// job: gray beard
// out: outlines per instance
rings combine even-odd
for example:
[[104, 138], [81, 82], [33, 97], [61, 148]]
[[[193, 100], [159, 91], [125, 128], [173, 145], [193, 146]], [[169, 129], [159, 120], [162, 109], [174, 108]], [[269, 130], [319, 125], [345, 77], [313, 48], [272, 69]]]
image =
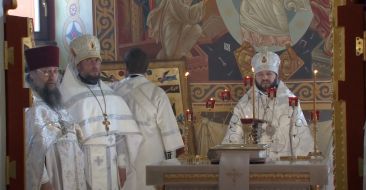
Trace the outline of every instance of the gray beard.
[[62, 97], [58, 87], [50, 88], [46, 85], [43, 87], [36, 86], [33, 82], [28, 80], [28, 82], [33, 91], [35, 91], [42, 99], [51, 109], [58, 110], [62, 108]]
[[58, 88], [59, 87], [57, 87], [50, 89], [47, 85], [40, 91], [42, 92], [38, 92], [39, 94], [48, 106], [56, 110], [61, 109], [62, 105], [61, 93], [60, 92]]

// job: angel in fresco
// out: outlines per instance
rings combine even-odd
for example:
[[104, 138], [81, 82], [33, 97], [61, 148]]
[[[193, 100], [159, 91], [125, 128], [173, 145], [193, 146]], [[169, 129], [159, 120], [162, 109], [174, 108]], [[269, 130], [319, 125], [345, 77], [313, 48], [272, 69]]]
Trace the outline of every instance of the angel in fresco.
[[147, 25], [149, 29], [149, 35], [156, 40], [156, 42], [161, 44], [162, 47], [157, 55], [156, 59], [178, 59], [186, 56], [190, 56], [189, 52], [202, 34], [202, 29], [199, 23], [202, 19], [204, 15], [204, 10], [207, 0], [204, 0], [192, 5], [192, 0], [162, 0], [157, 8], [153, 9], [149, 14], [147, 20]]

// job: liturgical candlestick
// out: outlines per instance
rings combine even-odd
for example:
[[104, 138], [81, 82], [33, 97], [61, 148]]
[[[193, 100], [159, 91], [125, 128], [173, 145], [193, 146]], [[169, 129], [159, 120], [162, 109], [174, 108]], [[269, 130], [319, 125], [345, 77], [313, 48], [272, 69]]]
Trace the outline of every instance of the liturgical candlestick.
[[311, 112], [312, 116], [313, 128], [313, 137], [314, 139], [313, 152], [311, 152], [310, 151], [309, 156], [311, 156], [315, 159], [317, 158], [321, 158], [323, 157], [321, 152], [318, 150], [317, 145], [317, 122], [319, 118], [317, 117], [319, 117], [317, 113], [316, 106], [316, 98], [317, 94], [316, 85], [316, 76], [318, 72], [318, 70], [314, 70], [313, 73], [313, 111]]
[[255, 121], [255, 87], [254, 82], [255, 84], [255, 71], [253, 67], [252, 66], [253, 78], [252, 88], [253, 86], [252, 91], [253, 91], [252, 94], [252, 98], [253, 102], [252, 106], [253, 112], [253, 118]]
[[207, 100], [206, 104], [206, 108], [208, 108], [210, 110], [214, 108], [215, 104], [215, 100], [212, 96], [211, 98]]
[[[189, 142], [188, 144], [189, 138], [189, 132], [190, 128], [189, 127], [192, 123], [193, 118], [193, 114], [191, 110], [190, 110], [188, 106], [185, 116], [186, 116], [184, 128], [184, 132], [183, 136], [185, 143], [184, 152], [187, 156], [189, 153]], [[185, 78], [185, 84], [186, 100], [187, 104], [189, 101], [189, 94], [188, 81], [188, 77], [190, 73], [188, 72], [186, 72], [184, 76]]]
[[[318, 72], [318, 70], [314, 70], [313, 73], [314, 73], [313, 78], [313, 110], [315, 114], [316, 111], [316, 97], [317, 93], [316, 88], [316, 76]], [[315, 120], [316, 122], [316, 119]]]
[[317, 128], [316, 107], [316, 98], [317, 94], [316, 83], [316, 76], [318, 72], [318, 70], [314, 70], [313, 73], [313, 113], [311, 114], [315, 114], [313, 116], [313, 128], [314, 144], [314, 153], [318, 151], [317, 148], [316, 144], [317, 142], [317, 135], [316, 137], [317, 130], [316, 132]]
[[220, 95], [221, 98], [224, 102], [232, 100], [231, 99], [231, 94], [229, 90], [227, 89], [223, 89], [225, 90], [221, 92]]

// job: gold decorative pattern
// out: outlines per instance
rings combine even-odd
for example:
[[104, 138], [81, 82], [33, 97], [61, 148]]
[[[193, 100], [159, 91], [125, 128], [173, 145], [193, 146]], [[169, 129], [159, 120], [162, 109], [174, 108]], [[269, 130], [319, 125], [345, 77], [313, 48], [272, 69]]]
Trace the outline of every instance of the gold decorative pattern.
[[239, 69], [242, 76], [247, 76], [252, 74], [252, 72], [251, 68], [252, 68], [251, 64], [251, 60], [253, 56], [254, 56], [256, 52], [253, 46], [249, 43], [245, 41], [244, 41], [242, 45], [236, 51], [235, 49], [234, 55]]
[[[192, 103], [197, 105], [201, 103], [203, 107], [207, 100], [212, 97], [216, 98], [217, 106], [221, 104], [225, 106], [229, 104], [235, 104], [243, 96], [244, 92], [242, 83], [227, 83], [223, 84], [199, 83], [191, 83], [190, 86], [191, 93]], [[311, 109], [312, 101], [313, 100], [312, 81], [298, 81], [294, 82], [286, 82], [286, 84], [292, 91], [296, 95], [300, 97], [301, 103], [303, 109]], [[333, 92], [332, 81], [325, 80], [327, 81], [319, 81], [317, 84], [317, 92], [318, 92], [317, 96], [318, 108], [321, 109], [330, 109], [332, 102], [332, 94]], [[224, 89], [228, 89], [231, 93], [232, 97], [232, 102], [223, 102], [220, 98], [220, 94]]]
[[304, 65], [304, 61], [299, 57], [297, 61], [293, 61], [292, 62], [291, 57], [288, 51], [284, 51], [280, 56], [281, 62], [279, 73], [280, 78], [284, 80], [288, 80], [292, 75]]
[[218, 174], [214, 173], [184, 173], [180, 174], [174, 173], [167, 173], [169, 174], [164, 174], [164, 183], [175, 182], [218, 182], [219, 176]]
[[310, 173], [304, 172], [298, 172], [294, 173], [286, 172], [280, 172], [272, 173], [274, 172], [271, 172], [267, 173], [250, 173], [250, 181], [255, 182], [277, 182], [279, 183], [292, 181], [290, 182], [310, 182]]
[[97, 0], [93, 2], [94, 8], [94, 17], [93, 21], [94, 25], [94, 30], [96, 34], [100, 41], [101, 49], [101, 55], [104, 61], [111, 61], [116, 60], [118, 55], [117, 53], [116, 44], [117, 42], [115, 26], [116, 21], [115, 14], [115, 1], [111, 0]]
[[347, 171], [347, 149], [346, 116], [346, 103], [343, 101], [338, 101], [338, 82], [345, 80], [345, 39], [345, 31], [343, 27], [338, 27], [336, 23], [338, 23], [338, 19], [337, 8], [339, 6], [346, 5], [346, 0], [333, 0], [332, 7], [332, 16], [333, 36], [334, 34], [333, 43], [333, 85], [334, 91], [333, 96], [334, 104], [334, 110], [333, 114], [334, 120], [333, 146], [335, 147], [333, 153], [334, 160], [333, 161], [334, 170], [333, 172], [335, 181], [333, 182], [337, 190], [348, 190]]
[[[275, 182], [279, 183], [290, 182], [310, 182], [310, 173], [304, 172], [265, 172], [261, 173], [250, 173], [249, 181], [252, 182], [271, 182], [271, 183]], [[219, 178], [219, 174], [215, 173], [168, 173], [164, 174], [164, 183], [168, 183], [187, 182], [213, 182], [218, 183]]]

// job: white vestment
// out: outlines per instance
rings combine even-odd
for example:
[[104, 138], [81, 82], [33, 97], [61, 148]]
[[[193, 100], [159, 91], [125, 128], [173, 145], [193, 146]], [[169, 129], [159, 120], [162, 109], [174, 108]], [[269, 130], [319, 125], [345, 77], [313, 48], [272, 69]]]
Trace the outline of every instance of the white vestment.
[[[276, 159], [282, 156], [291, 156], [291, 143], [294, 156], [306, 156], [308, 153], [313, 151], [313, 139], [310, 128], [307, 124], [301, 109], [300, 104], [293, 109], [289, 105], [288, 97], [294, 96], [292, 92], [288, 89], [282, 81], [278, 85], [276, 98], [272, 100], [256, 88], [255, 99], [255, 118], [268, 121], [261, 126], [260, 133], [259, 144], [269, 144], [269, 158]], [[244, 143], [242, 124], [240, 119], [253, 117], [252, 106], [252, 87], [239, 101], [235, 108], [227, 130], [227, 132], [222, 143], [227, 144], [231, 143], [236, 144]], [[275, 131], [273, 135], [269, 132], [274, 129]], [[290, 128], [292, 129], [291, 135], [290, 132]], [[290, 135], [292, 139], [290, 141]]]
[[[65, 106], [79, 124], [84, 134], [84, 138], [82, 142], [82, 146], [85, 157], [86, 169], [86, 180], [89, 188], [96, 189], [110, 190], [121, 189], [119, 182], [118, 172], [118, 168], [127, 168], [127, 179], [123, 188], [130, 190], [136, 189], [134, 186], [135, 169], [133, 164], [142, 140], [142, 136], [132, 115], [128, 107], [122, 98], [118, 96], [107, 86], [101, 81], [99, 81], [101, 90], [98, 85], [87, 85], [81, 82], [76, 73], [74, 66], [69, 64], [67, 68], [61, 84], [61, 91], [65, 102]], [[110, 123], [108, 133], [103, 122], [104, 121], [103, 112], [107, 114]]]
[[177, 122], [166, 93], [160, 88], [142, 76], [138, 76], [133, 78], [129, 77], [117, 83], [115, 90], [118, 94], [122, 96], [130, 108], [144, 136], [144, 140], [143, 142], [135, 164], [137, 168], [137, 174], [141, 180], [139, 180], [137, 189], [142, 190], [154, 189], [154, 186], [146, 186], [146, 182], [145, 178], [146, 174], [146, 165], [157, 163], [165, 159], [164, 152], [175, 151], [175, 150], [184, 146]]
[[79, 146], [75, 128], [71, 118], [64, 109], [56, 112], [49, 107], [47, 104], [37, 97], [35, 97], [34, 106], [26, 110], [26, 133], [27, 137], [26, 152], [26, 189], [31, 190], [39, 190], [43, 183], [49, 182], [55, 190], [82, 190], [87, 188], [84, 173], [84, 159], [83, 154]]
[[197, 41], [201, 35], [202, 31], [201, 26], [198, 24], [202, 19], [204, 15], [204, 6], [203, 1], [192, 5], [188, 5], [184, 4], [183, 0], [162, 0], [157, 8], [153, 9], [149, 14], [147, 20], [147, 25], [149, 28], [151, 37], [153, 37], [157, 42], [162, 44], [162, 48], [157, 55], [157, 59], [178, 59], [186, 55], [191, 49]]

